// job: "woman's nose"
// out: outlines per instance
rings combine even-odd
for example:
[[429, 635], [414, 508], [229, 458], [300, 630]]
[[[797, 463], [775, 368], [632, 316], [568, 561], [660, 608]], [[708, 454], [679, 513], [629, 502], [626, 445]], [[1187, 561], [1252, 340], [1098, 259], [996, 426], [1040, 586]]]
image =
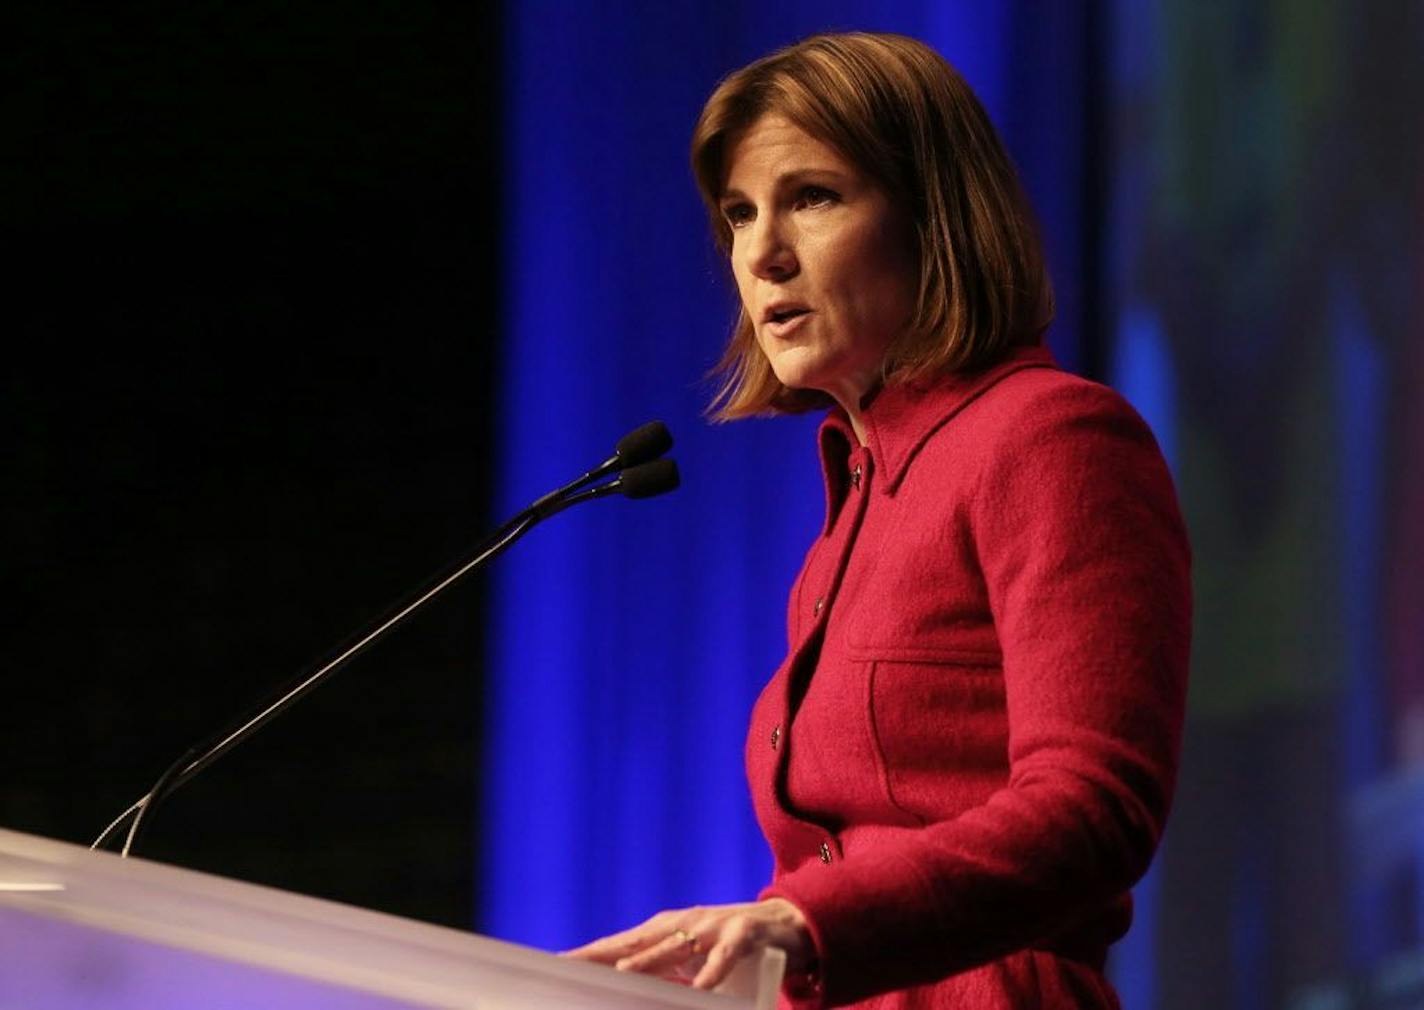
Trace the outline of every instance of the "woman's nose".
[[782, 280], [795, 274], [798, 267], [794, 249], [785, 232], [784, 225], [769, 214], [752, 224], [751, 247], [748, 251], [748, 266], [753, 275], [765, 280]]

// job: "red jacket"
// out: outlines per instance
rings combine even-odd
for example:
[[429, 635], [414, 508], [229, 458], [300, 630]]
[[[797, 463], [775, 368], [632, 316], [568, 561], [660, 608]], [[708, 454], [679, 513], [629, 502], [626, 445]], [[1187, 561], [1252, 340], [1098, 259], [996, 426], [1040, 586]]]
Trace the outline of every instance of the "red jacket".
[[820, 962], [815, 985], [788, 983], [791, 1000], [809, 1006], [866, 1002], [877, 1007], [1115, 1007], [1117, 998], [1101, 972], [1107, 946], [1125, 932], [1132, 916], [1129, 888], [1145, 871], [1160, 837], [1174, 783], [1184, 704], [1190, 624], [1189, 550], [1168, 470], [1145, 423], [1114, 391], [1057, 370], [1047, 349], [1034, 347], [981, 374], [883, 390], [864, 411], [867, 445], [859, 446], [842, 411], [832, 411], [818, 432], [827, 490], [827, 525], [812, 546], [789, 598], [789, 655], [755, 704], [745, 753], [754, 806], [775, 858], [774, 879], [763, 895], [787, 897], [805, 913]]

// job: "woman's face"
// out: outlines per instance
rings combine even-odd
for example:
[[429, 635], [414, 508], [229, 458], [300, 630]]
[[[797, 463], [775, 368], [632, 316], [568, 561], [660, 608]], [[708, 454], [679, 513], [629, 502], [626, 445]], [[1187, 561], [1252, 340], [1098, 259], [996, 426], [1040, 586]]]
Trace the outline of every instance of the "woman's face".
[[912, 234], [907, 215], [894, 207], [886, 194], [839, 153], [778, 115], [767, 114], [750, 126], [731, 148], [721, 207], [732, 234], [731, 262], [738, 290], [760, 346], [778, 379], [788, 387], [818, 389], [831, 395], [853, 413], [877, 378], [885, 353], [913, 316], [917, 286]]

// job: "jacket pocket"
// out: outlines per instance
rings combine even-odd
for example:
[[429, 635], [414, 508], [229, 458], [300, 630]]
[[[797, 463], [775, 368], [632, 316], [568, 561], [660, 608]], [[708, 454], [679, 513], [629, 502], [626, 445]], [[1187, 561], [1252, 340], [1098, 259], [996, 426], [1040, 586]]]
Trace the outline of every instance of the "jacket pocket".
[[882, 659], [869, 663], [866, 704], [871, 734], [887, 798], [894, 807], [923, 824], [950, 819], [983, 802], [1008, 781], [1008, 732], [1002, 671], [997, 664], [911, 661]]

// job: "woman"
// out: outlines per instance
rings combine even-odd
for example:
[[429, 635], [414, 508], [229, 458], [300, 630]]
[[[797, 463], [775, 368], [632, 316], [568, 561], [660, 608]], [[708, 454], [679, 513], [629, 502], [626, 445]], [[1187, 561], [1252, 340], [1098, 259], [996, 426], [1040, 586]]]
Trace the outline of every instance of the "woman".
[[670, 911], [571, 953], [628, 970], [683, 974], [704, 989], [718, 984], [737, 960], [772, 945], [788, 951], [787, 1000], [805, 1006], [860, 1004], [881, 1007], [1116, 1007], [1102, 969], [1107, 948], [1130, 924], [1130, 887], [1146, 869], [1163, 827], [1175, 775], [1185, 688], [1190, 608], [1188, 550], [1169, 475], [1146, 425], [1114, 392], [1058, 371], [1040, 340], [1053, 310], [1040, 249], [1012, 166], [977, 100], [956, 73], [929, 48], [902, 36], [857, 34], [813, 37], [730, 75], [711, 96], [694, 131], [693, 168], [740, 293], [742, 312], [726, 356], [718, 418], [830, 408], [818, 436], [827, 489], [827, 519], [790, 594], [790, 654], [756, 702], [745, 752], [755, 810], [775, 855], [774, 877], [757, 902]]

